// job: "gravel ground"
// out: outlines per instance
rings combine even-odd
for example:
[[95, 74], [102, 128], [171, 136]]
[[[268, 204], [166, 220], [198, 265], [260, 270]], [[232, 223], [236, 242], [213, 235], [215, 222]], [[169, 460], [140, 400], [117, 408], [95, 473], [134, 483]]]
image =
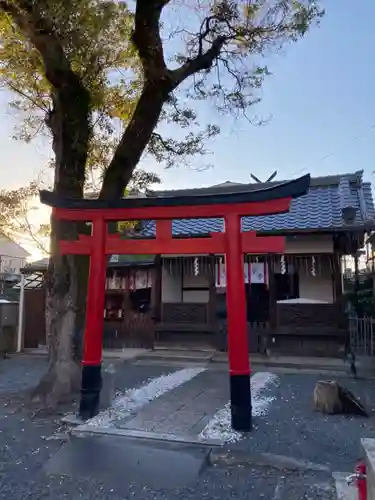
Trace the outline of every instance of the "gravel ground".
[[333, 378], [353, 392], [371, 413], [370, 418], [338, 416], [325, 416], [313, 410], [313, 391], [316, 382], [325, 378], [319, 375], [301, 374], [279, 375], [279, 385], [271, 392], [275, 399], [269, 407], [267, 417], [254, 419], [254, 430], [248, 438], [234, 445], [232, 449], [239, 449], [251, 452], [265, 452], [283, 455], [327, 465], [334, 471], [352, 471], [355, 463], [360, 458], [360, 437], [375, 437], [375, 396], [374, 381], [345, 378]]
[[[33, 498], [105, 498], [95, 484], [86, 485], [84, 480], [79, 482], [66, 479], [45, 477], [42, 467], [59, 449], [66, 441], [50, 438], [57, 432], [64, 430], [61, 426], [60, 419], [62, 415], [69, 411], [75, 411], [76, 406], [74, 402], [70, 405], [62, 407], [53, 415], [40, 411], [28, 403], [28, 395], [27, 390], [35, 386], [47, 368], [45, 357], [20, 355], [0, 362], [0, 498], [14, 499]], [[165, 367], [154, 366], [150, 367], [139, 367], [121, 362], [116, 364], [116, 388], [121, 390], [138, 386], [151, 377], [159, 376], [172, 370]]]
[[[70, 498], [75, 500], [81, 499], [92, 500], [97, 499], [126, 500], [130, 499], [145, 500], [201, 500], [205, 498], [215, 500], [225, 500], [229, 498], [245, 500], [272, 500], [278, 479], [274, 473], [265, 474], [263, 470], [254, 470], [250, 472], [236, 469], [232, 470], [211, 470], [204, 474], [193, 487], [180, 490], [155, 490], [139, 485], [132, 485], [124, 491], [109, 487], [101, 482], [88, 478], [79, 480], [66, 477], [56, 478], [47, 478], [41, 473], [22, 479], [14, 477], [12, 481], [8, 481], [0, 490], [0, 499], [34, 499], [47, 498], [57, 500]], [[323, 498], [316, 496], [322, 500], [332, 500], [328, 497]], [[292, 499], [285, 497], [285, 500]]]
[[46, 358], [43, 356], [32, 356], [21, 355], [0, 361], [0, 393], [7, 392], [13, 392], [33, 387], [37, 384], [43, 374], [45, 373], [47, 366]]
[[[318, 475], [311, 473], [287, 475], [268, 467], [249, 467], [205, 468], [195, 483], [182, 489], [166, 490], [153, 490], [143, 484], [128, 484], [125, 489], [111, 487], [110, 480], [84, 477], [50, 476], [45, 474], [44, 467], [50, 458], [65, 444], [64, 440], [51, 439], [52, 435], [60, 429], [60, 416], [37, 413], [25, 405], [25, 390], [34, 385], [47, 366], [43, 357], [18, 356], [10, 360], [0, 361], [0, 499], [12, 500], [41, 498], [62, 499], [93, 499], [182, 500], [200, 500], [204, 499], [223, 500], [227, 498], [257, 500], [290, 500], [295, 499], [330, 500], [334, 498], [331, 478], [325, 474]], [[367, 420], [333, 416], [326, 417], [313, 412], [311, 399], [315, 382], [322, 377], [313, 375], [299, 374], [295, 375], [280, 375], [280, 385], [274, 388], [272, 393], [275, 397], [268, 410], [268, 416], [255, 419], [255, 428], [250, 437], [236, 444], [233, 449], [239, 449], [251, 452], [266, 452], [289, 456], [329, 465], [334, 471], [350, 471], [359, 454], [359, 438], [375, 436], [374, 416]], [[121, 362], [116, 364], [116, 385], [118, 389], [137, 387], [148, 379], [175, 370], [165, 366], [149, 365], [139, 366]], [[375, 392], [370, 381], [344, 379], [339, 381], [359, 396], [369, 409], [375, 409]], [[70, 408], [64, 408], [60, 409], [63, 414]]]
[[114, 365], [116, 372], [116, 377], [115, 382], [117, 390], [122, 391], [126, 389], [138, 387], [151, 378], [158, 377], [178, 370], [175, 368], [170, 366], [156, 365], [138, 365], [123, 361], [119, 361], [115, 363], [108, 361], [105, 362], [104, 368], [110, 364]]

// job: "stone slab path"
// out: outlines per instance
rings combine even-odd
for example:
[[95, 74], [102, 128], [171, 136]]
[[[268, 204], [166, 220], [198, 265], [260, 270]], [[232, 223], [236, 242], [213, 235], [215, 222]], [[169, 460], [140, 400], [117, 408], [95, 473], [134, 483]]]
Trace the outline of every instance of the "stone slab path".
[[205, 371], [179, 387], [150, 402], [139, 411], [136, 416], [130, 416], [116, 422], [117, 428], [167, 434], [181, 435], [193, 437], [197, 437], [212, 417], [219, 409], [223, 408], [228, 401], [229, 397], [227, 376], [222, 373]]

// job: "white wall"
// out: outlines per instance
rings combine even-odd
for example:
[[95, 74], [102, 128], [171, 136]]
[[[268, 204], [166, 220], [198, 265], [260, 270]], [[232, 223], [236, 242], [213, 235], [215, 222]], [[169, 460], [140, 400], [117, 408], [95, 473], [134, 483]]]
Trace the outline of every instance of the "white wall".
[[[209, 290], [206, 289], [209, 287], [209, 281], [207, 276], [203, 274], [198, 274], [197, 276], [185, 273], [183, 277], [183, 288], [184, 286], [183, 295], [183, 303], [207, 303], [209, 300]], [[188, 290], [188, 288], [196, 288], [193, 290]], [[204, 288], [201, 290], [197, 290], [197, 288]]]
[[[299, 298], [325, 301], [330, 303], [334, 301], [333, 282], [333, 277], [331, 267], [327, 257], [316, 259], [316, 274], [314, 277], [311, 272], [312, 261], [307, 263], [304, 261], [297, 263], [297, 268], [299, 283]], [[280, 273], [280, 263], [276, 261], [273, 268], [275, 273]], [[290, 272], [293, 273], [293, 264], [289, 265]]]
[[[312, 276], [308, 271], [302, 270], [299, 271], [299, 278], [300, 298], [333, 302], [333, 285], [332, 272], [327, 261], [317, 273], [316, 276]], [[169, 270], [163, 268], [162, 281], [162, 301], [171, 303], [180, 302], [190, 303], [201, 302], [208, 302], [209, 298], [209, 290], [187, 290], [181, 291], [182, 286], [181, 276], [174, 271], [172, 275]], [[333, 253], [333, 240], [332, 235], [325, 235], [303, 235], [295, 237], [287, 237], [286, 244], [285, 254], [327, 254]], [[194, 276], [192, 275], [184, 275], [184, 287], [208, 287], [208, 278], [203, 275]], [[226, 288], [218, 288], [216, 293], [224, 293]], [[275, 269], [276, 273], [278, 265], [276, 263]]]
[[21, 268], [23, 268], [26, 264], [26, 258], [30, 255], [21, 246], [4, 236], [0, 236], [0, 272], [19, 273]]
[[26, 259], [22, 258], [3, 256], [0, 253], [0, 272], [5, 273], [12, 273], [19, 274], [21, 269], [25, 267], [26, 263]]
[[172, 274], [169, 269], [163, 267], [162, 272], [162, 292], [161, 294], [163, 303], [176, 303], [182, 301], [181, 284], [181, 276], [175, 273]]
[[209, 290], [184, 290], [183, 293], [183, 302], [186, 303], [208, 303], [209, 301]]
[[[318, 267], [315, 277], [306, 269], [299, 269], [299, 297], [305, 299], [325, 301], [330, 303], [334, 300], [332, 271], [328, 261], [324, 259], [318, 259]], [[285, 254], [325, 254], [333, 254], [333, 239], [332, 235], [303, 235], [294, 237], [287, 237]]]
[[333, 239], [332, 235], [322, 234], [324, 235], [301, 235], [293, 237], [287, 237], [286, 240], [285, 254], [310, 254], [333, 253]]
[[207, 288], [209, 284], [207, 276], [203, 275], [199, 275], [197, 276], [185, 274], [183, 281], [184, 290], [182, 290], [182, 282], [181, 275], [175, 270], [171, 273], [169, 269], [163, 268], [162, 275], [162, 303], [174, 303], [178, 302], [191, 303], [207, 303], [209, 300], [209, 290], [205, 289], [199, 290], [189, 290], [185, 288]]
[[26, 259], [29, 255], [29, 253], [19, 245], [8, 238], [0, 235], [0, 255], [5, 255], [13, 257], [24, 258]]
[[303, 270], [299, 272], [299, 296], [300, 298], [324, 301], [331, 303], [334, 301], [334, 292], [333, 277], [329, 262], [322, 260], [319, 271], [315, 277]]
[[185, 273], [183, 277], [183, 287], [186, 288], [208, 288], [209, 286], [209, 281], [207, 276], [203, 274], [198, 274], [197, 276]]
[[[299, 297], [305, 299], [326, 301], [332, 303], [334, 299], [333, 290], [333, 278], [328, 263], [314, 276], [304, 270], [300, 270], [299, 275]], [[174, 303], [178, 302], [191, 303], [207, 303], [209, 300], [209, 290], [181, 290], [181, 276], [174, 274], [173, 275], [167, 270], [163, 269], [162, 280], [162, 303]], [[226, 288], [218, 288], [216, 293], [225, 293]], [[205, 282], [201, 277], [201, 283]]]
[[332, 276], [317, 276], [313, 277], [308, 275], [300, 274], [299, 279], [299, 298], [323, 301], [329, 303], [333, 303], [334, 299], [333, 290], [333, 281]]

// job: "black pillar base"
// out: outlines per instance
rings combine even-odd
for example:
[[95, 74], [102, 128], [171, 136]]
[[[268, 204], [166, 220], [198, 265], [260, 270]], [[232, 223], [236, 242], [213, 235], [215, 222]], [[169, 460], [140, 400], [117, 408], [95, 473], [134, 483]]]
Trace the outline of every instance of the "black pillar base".
[[79, 411], [79, 415], [83, 420], [87, 420], [93, 417], [99, 413], [100, 401], [100, 392], [102, 387], [101, 368], [101, 364], [97, 365], [84, 365], [82, 371], [81, 395]]
[[230, 387], [231, 409], [231, 422], [233, 430], [244, 432], [249, 432], [252, 428], [252, 419], [251, 396], [250, 375], [230, 375]]

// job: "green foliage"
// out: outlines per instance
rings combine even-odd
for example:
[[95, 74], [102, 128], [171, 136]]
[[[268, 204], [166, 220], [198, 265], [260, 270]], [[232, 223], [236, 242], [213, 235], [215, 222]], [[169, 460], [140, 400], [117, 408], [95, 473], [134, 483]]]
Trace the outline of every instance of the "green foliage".
[[[16, 14], [30, 9], [46, 24], [57, 39], [68, 62], [90, 93], [94, 133], [92, 137], [88, 159], [88, 170], [107, 167], [118, 143], [119, 124], [126, 127], [138, 101], [144, 80], [145, 67], [138, 57], [139, 47], [131, 42], [134, 26], [134, 14], [126, 3], [113, 0], [72, 0], [65, 2], [54, 0], [3, 0], [0, 11], [0, 86], [11, 90], [15, 96], [10, 105], [23, 117], [15, 136], [28, 142], [41, 133], [49, 133], [45, 120], [46, 115], [52, 108], [52, 92], [41, 55], [28, 35], [29, 30], [21, 26]], [[304, 35], [315, 20], [319, 20], [323, 13], [315, 0], [248, 0], [244, 1], [220, 0], [195, 1], [169, 8], [170, 0], [161, 3], [171, 18], [170, 26], [162, 25], [165, 49], [173, 51], [174, 47], [182, 47], [182, 51], [171, 58], [179, 65], [188, 65], [210, 55], [210, 61], [195, 65], [197, 70], [188, 72], [183, 80], [194, 75], [183, 88], [175, 90], [167, 99], [159, 122], [190, 129], [184, 137], [174, 132], [170, 135], [153, 133], [146, 151], [168, 167], [208, 152], [204, 144], [219, 133], [219, 124], [200, 125], [197, 115], [186, 99], [210, 100], [221, 113], [246, 113], [260, 98], [258, 91], [269, 73], [268, 68], [257, 63], [268, 52]], [[150, 9], [156, 8], [157, 0], [149, 0]], [[149, 54], [155, 53], [156, 47], [149, 47]], [[154, 41], [151, 26], [146, 28]], [[132, 2], [136, 8], [144, 2]]]
[[[105, 2], [98, 0], [81, 0], [70, 2], [69, 9], [64, 8], [62, 3], [53, 1], [41, 2], [43, 15], [52, 21], [53, 27], [73, 68], [90, 92], [94, 133], [91, 139], [87, 163], [87, 191], [99, 191], [95, 181], [103, 175], [115, 150], [118, 140], [115, 120], [127, 123], [139, 96], [141, 80], [136, 53], [130, 41], [133, 18], [125, 3]], [[20, 119], [13, 138], [28, 142], [41, 135], [51, 136], [46, 119], [53, 108], [53, 91], [47, 78], [41, 55], [15, 24], [7, 13], [0, 11], [0, 86], [11, 91], [13, 96], [10, 105]], [[2, 214], [0, 221], [0, 230], [12, 237], [25, 233], [33, 238], [39, 248], [46, 252], [42, 242], [50, 233], [50, 224], [43, 224], [37, 231], [29, 222], [30, 203], [37, 194], [37, 182], [29, 186], [15, 190], [1, 190], [0, 195]], [[139, 170], [135, 172], [134, 186], [141, 189], [160, 180], [157, 175]], [[48, 165], [54, 169], [54, 160]]]
[[[51, 230], [49, 222], [33, 225], [30, 220], [34, 211], [38, 209], [35, 203], [41, 186], [34, 181], [27, 186], [12, 190], [0, 190], [0, 233], [17, 240], [27, 237], [32, 239], [35, 246], [44, 254], [48, 254], [48, 246], [45, 241], [50, 235]], [[157, 174], [140, 169], [136, 169], [130, 182], [128, 187], [124, 193], [124, 197], [133, 194], [144, 194], [147, 190], [153, 186], [161, 183], [161, 179]], [[137, 221], [123, 221], [117, 223], [117, 232], [125, 233], [136, 228], [139, 222]], [[93, 188], [89, 195], [98, 195], [98, 190]]]
[[357, 286], [355, 280], [356, 279], [345, 280], [345, 289], [346, 291], [344, 297], [350, 309], [352, 309], [360, 316], [374, 316], [375, 312], [375, 300], [373, 282], [375, 278], [372, 274], [368, 274], [364, 280], [362, 275]]
[[271, 74], [264, 62], [264, 57], [288, 44], [304, 36], [315, 21], [319, 22], [324, 13], [315, 0], [273, 0], [269, 1], [259, 0], [234, 1], [230, 0], [212, 0], [207, 2], [207, 9], [201, 8], [195, 13], [199, 20], [195, 31], [190, 29], [185, 37], [187, 50], [179, 53], [175, 59], [178, 64], [187, 64], [190, 60], [215, 48], [215, 43], [221, 47], [211, 66], [203, 70], [195, 77], [194, 84], [186, 89], [189, 99], [211, 100], [220, 113], [246, 116], [249, 109], [260, 102], [260, 90], [265, 78]]
[[11, 190], [0, 190], [0, 233], [12, 239], [21, 240], [26, 237], [30, 238], [33, 242], [35, 247], [39, 249], [42, 253], [48, 253], [44, 240], [49, 234], [49, 225], [43, 225], [36, 229], [30, 221], [30, 214], [36, 209], [33, 205], [33, 200], [35, 200], [38, 193], [39, 187], [37, 183], [33, 182], [27, 186]]
[[38, 193], [38, 188], [35, 183], [31, 183], [27, 187], [23, 187], [15, 190], [0, 190], [0, 232], [8, 236], [12, 236], [13, 233], [19, 231], [21, 226], [21, 222], [29, 208], [27, 205], [29, 200], [33, 198]]
[[[62, 46], [63, 50], [73, 69], [90, 93], [92, 119], [94, 132], [91, 137], [87, 163], [88, 180], [92, 179], [92, 172], [106, 170], [117, 147], [121, 130], [129, 123], [142, 89], [143, 78], [136, 49], [130, 41], [133, 25], [133, 15], [124, 2], [93, 0], [72, 0], [68, 4], [54, 0], [38, 2], [41, 17], [48, 19]], [[14, 96], [9, 104], [20, 119], [14, 134], [15, 139], [29, 142], [42, 134], [47, 136], [51, 135], [46, 119], [53, 108], [53, 91], [48, 80], [41, 55], [8, 14], [0, 11], [0, 87], [10, 90]], [[203, 143], [219, 132], [218, 127], [209, 126], [200, 130], [197, 123], [188, 118], [190, 111], [179, 105], [175, 96], [172, 105], [167, 105], [161, 121], [177, 123], [184, 126], [180, 115], [184, 115], [191, 129], [188, 134], [180, 139], [165, 137], [160, 140], [160, 134], [153, 135], [148, 152], [168, 167], [175, 161], [182, 161], [197, 154], [206, 154]], [[53, 160], [49, 166], [55, 167]]]
[[[90, 146], [88, 168], [93, 169], [105, 166], [116, 145], [114, 136], [115, 130], [114, 117], [127, 123], [139, 96], [141, 84], [138, 62], [134, 47], [129, 41], [133, 19], [125, 3], [96, 0], [78, 0], [69, 2], [69, 8], [63, 3], [50, 0], [37, 3], [42, 6], [40, 14], [49, 20], [74, 71], [89, 91], [94, 131]], [[49, 82], [45, 75], [45, 69], [41, 55], [15, 24], [7, 13], [1, 12], [0, 17], [0, 86], [13, 92], [14, 98], [10, 103], [11, 107], [20, 114], [21, 122], [14, 137], [28, 142], [41, 134], [50, 134], [46, 121], [48, 114], [53, 108], [53, 92]]]
[[[137, 0], [129, 4], [115, 0], [0, 0], [0, 87], [12, 92], [11, 108], [20, 115], [20, 126], [14, 136], [28, 142], [40, 134], [51, 135], [50, 118], [56, 107], [56, 100], [64, 74], [64, 87], [78, 81], [89, 94], [89, 146], [87, 152], [74, 148], [86, 162], [86, 189], [98, 189], [97, 182], [108, 178], [120, 184], [116, 196], [122, 193], [142, 155], [147, 152], [168, 168], [208, 153], [207, 142], [219, 135], [221, 118], [212, 113], [202, 121], [197, 110], [195, 100], [210, 103], [210, 109], [226, 115], [231, 114], [248, 118], [249, 110], [260, 101], [260, 90], [264, 80], [270, 73], [263, 61], [268, 54], [305, 35], [309, 28], [322, 17], [323, 12], [315, 0], [195, 0], [173, 4], [170, 0]], [[137, 115], [135, 111], [146, 86], [155, 88], [155, 98], [163, 94], [163, 105], [150, 111], [150, 118]], [[68, 155], [61, 175], [71, 176], [75, 169], [66, 168], [72, 158]], [[62, 108], [61, 120], [69, 114]], [[128, 169], [130, 174], [122, 175], [121, 169]], [[61, 135], [58, 126], [53, 134]], [[54, 142], [62, 138], [53, 136]]]

